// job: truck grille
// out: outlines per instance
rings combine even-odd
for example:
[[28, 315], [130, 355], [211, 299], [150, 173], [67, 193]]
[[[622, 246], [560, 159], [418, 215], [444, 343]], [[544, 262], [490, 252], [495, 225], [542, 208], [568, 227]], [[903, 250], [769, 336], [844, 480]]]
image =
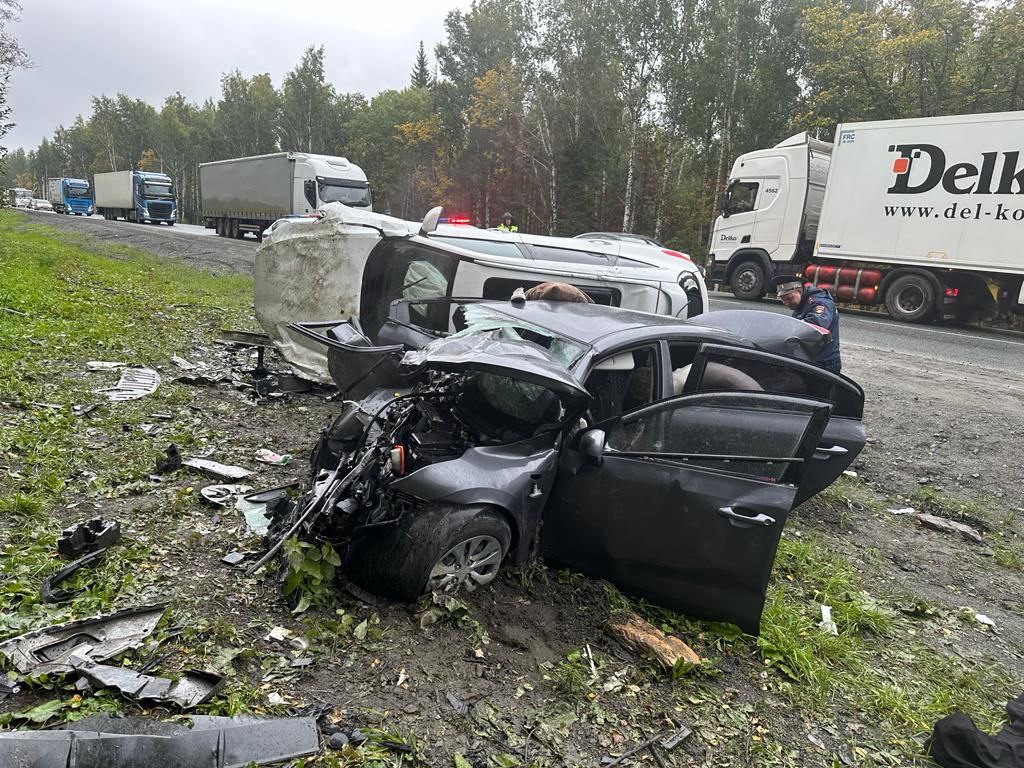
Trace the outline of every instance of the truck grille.
[[170, 203], [159, 203], [149, 202], [148, 209], [151, 217], [156, 218], [170, 218], [172, 207]]

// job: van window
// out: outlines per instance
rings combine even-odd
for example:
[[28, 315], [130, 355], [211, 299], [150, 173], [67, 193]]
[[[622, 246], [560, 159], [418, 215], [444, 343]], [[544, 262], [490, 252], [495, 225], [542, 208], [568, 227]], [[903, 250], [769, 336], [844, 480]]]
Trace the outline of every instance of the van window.
[[603, 254], [586, 251], [539, 245], [530, 245], [535, 259], [549, 261], [588, 264], [600, 266], [610, 266], [611, 262], [608, 257]]
[[759, 182], [733, 180], [728, 187], [724, 211], [728, 215], [754, 211], [759, 187]]
[[[391, 302], [400, 299], [431, 299], [449, 296], [459, 262], [458, 256], [416, 243], [396, 238], [387, 238], [377, 245], [368, 257], [362, 280], [360, 302], [360, 320], [367, 335], [373, 340], [386, 320]], [[410, 304], [410, 318], [413, 323], [431, 330], [445, 332], [449, 331], [449, 309], [447, 301], [431, 304]]]
[[[527, 290], [546, 281], [511, 278], [493, 277], [486, 279], [483, 286], [482, 297], [491, 300], [508, 300], [519, 287]], [[616, 307], [621, 305], [621, 292], [616, 288], [586, 286], [573, 284], [585, 293], [597, 304]]]
[[437, 235], [431, 234], [430, 239], [448, 243], [468, 250], [487, 255], [522, 259], [526, 256], [515, 243]]

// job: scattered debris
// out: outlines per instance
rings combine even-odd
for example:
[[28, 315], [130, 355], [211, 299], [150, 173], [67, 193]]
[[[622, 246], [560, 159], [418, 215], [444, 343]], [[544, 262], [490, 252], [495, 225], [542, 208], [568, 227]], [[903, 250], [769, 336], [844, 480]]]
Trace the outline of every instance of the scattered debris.
[[856, 471], [852, 470], [844, 470], [843, 475], [854, 478], [860, 477]]
[[0, 643], [0, 652], [19, 673], [35, 676], [46, 674], [67, 674], [75, 671], [68, 658], [83, 646], [90, 646], [90, 658], [97, 662], [107, 661], [129, 650], [137, 648], [152, 634], [166, 609], [165, 605], [148, 605], [35, 630]]
[[911, 515], [916, 514], [916, 510], [912, 507], [902, 507], [904, 508], [888, 509], [889, 512], [895, 515]]
[[41, 599], [43, 603], [53, 603], [62, 602], [69, 599], [84, 590], [60, 590], [54, 591], [55, 587], [83, 567], [94, 564], [105, 555], [105, 550], [99, 550], [86, 555], [53, 573], [44, 579], [41, 586]]
[[974, 616], [975, 621], [981, 624], [994, 629], [996, 626], [995, 622], [991, 618], [986, 615], [979, 613], [975, 613]]
[[608, 767], [622, 764], [629, 758], [645, 750], [649, 751], [657, 764], [662, 767], [666, 764], [657, 749], [659, 746], [666, 751], [671, 751], [692, 734], [692, 729], [686, 726], [682, 726], [677, 730], [651, 738], [630, 750], [615, 758], [607, 757], [603, 758], [601, 762], [602, 767]]
[[95, 403], [88, 405], [73, 405], [72, 410], [73, 414], [77, 417], [85, 417], [92, 413], [101, 407], [102, 403]]
[[[37, 768], [64, 768], [68, 766], [124, 766], [129, 765], [190, 766], [196, 768], [240, 768], [247, 765], [263, 765], [314, 754], [319, 750], [319, 736], [315, 719], [311, 717], [266, 719], [243, 716], [233, 718], [191, 715], [192, 727], [141, 718], [117, 719], [98, 715], [66, 726], [66, 730], [0, 732], [0, 765], [31, 765]], [[144, 756], [141, 762], [125, 761], [128, 755]]]
[[221, 558], [221, 562], [234, 567], [244, 561], [246, 554], [238, 551], [234, 551]]
[[665, 634], [635, 613], [630, 613], [623, 617], [611, 619], [607, 627], [608, 632], [632, 649], [652, 657], [668, 670], [673, 669], [680, 658], [693, 665], [699, 665], [701, 661], [700, 657], [685, 643], [677, 637]]
[[64, 529], [57, 541], [58, 552], [65, 557], [79, 557], [85, 554], [107, 549], [120, 539], [120, 524], [116, 521], [106, 521], [98, 517], [89, 520]]
[[182, 465], [195, 469], [203, 473], [216, 479], [228, 481], [242, 479], [252, 474], [249, 470], [236, 466], [222, 464], [218, 462], [207, 459], [199, 458], [189, 458], [181, 461]]
[[302, 651], [308, 650], [310, 645], [308, 640], [303, 637], [296, 635], [290, 630], [282, 626], [276, 626], [263, 638], [268, 641], [272, 640], [280, 642], [285, 642], [297, 650]]
[[127, 367], [127, 363], [122, 362], [102, 361], [89, 361], [85, 363], [87, 371], [95, 372], [116, 370]]
[[331, 734], [327, 741], [328, 749], [339, 750], [343, 749], [350, 744], [349, 738], [343, 731], [338, 731], [332, 734]]
[[292, 458], [291, 454], [279, 454], [268, 449], [262, 448], [256, 451], [255, 457], [257, 461], [267, 464], [283, 466], [288, 464]]
[[245, 494], [252, 490], [252, 486], [236, 484], [216, 484], [203, 487], [200, 491], [201, 496], [208, 502], [216, 506], [227, 506], [232, 500]]
[[270, 504], [282, 498], [286, 498], [290, 489], [297, 488], [299, 483], [297, 481], [273, 488], [247, 494], [244, 496], [245, 500], [255, 504]]
[[983, 540], [981, 534], [974, 528], [965, 524], [945, 518], [925, 513], [918, 513], [916, 517], [922, 526], [933, 530], [945, 533], [960, 533], [964, 538], [977, 543], [982, 543]]
[[169, 474], [181, 469], [183, 465], [180, 450], [176, 444], [171, 443], [165, 451], [165, 457], [159, 461], [155, 467], [156, 474], [161, 475]]
[[821, 603], [820, 607], [822, 619], [818, 626], [828, 633], [836, 636], [839, 634], [837, 626], [832, 617], [832, 607]]
[[90, 656], [92, 647], [82, 646], [69, 656], [68, 660], [75, 670], [95, 686], [101, 688], [110, 687], [135, 700], [173, 704], [185, 710], [191, 709], [210, 700], [222, 687], [225, 680], [222, 676], [206, 672], [191, 670], [185, 671], [175, 680], [147, 675], [129, 668], [95, 663]]
[[172, 355], [170, 361], [176, 366], [184, 370], [193, 370], [198, 366], [177, 355]]
[[142, 398], [153, 393], [158, 387], [161, 382], [160, 376], [154, 369], [143, 368], [127, 368], [122, 371], [118, 384], [114, 387], [94, 390], [98, 393], [105, 393], [110, 401], [119, 402], [128, 401]]
[[270, 519], [267, 515], [267, 509], [268, 505], [264, 503], [254, 503], [247, 497], [241, 497], [236, 499], [235, 508], [242, 513], [249, 531], [254, 534], [259, 535], [265, 535], [269, 529]]

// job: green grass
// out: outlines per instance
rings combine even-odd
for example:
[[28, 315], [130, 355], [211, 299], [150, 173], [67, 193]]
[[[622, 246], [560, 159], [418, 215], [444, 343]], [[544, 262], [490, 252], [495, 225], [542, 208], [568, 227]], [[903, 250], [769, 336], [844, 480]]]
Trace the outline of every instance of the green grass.
[[[105, 611], [134, 598], [153, 578], [145, 565], [150, 553], [146, 547], [123, 541], [99, 566], [78, 572], [65, 586], [85, 590], [70, 603], [54, 606], [42, 605], [38, 593], [40, 580], [55, 569], [55, 540], [62, 527], [55, 516], [59, 505], [73, 499], [87, 502], [135, 494], [170, 438], [186, 445], [192, 438], [187, 430], [152, 440], [138, 428], [153, 412], [178, 410], [191, 398], [186, 388], [165, 380], [152, 396], [128, 403], [109, 403], [93, 390], [116, 383], [118, 373], [86, 373], [85, 363], [90, 360], [113, 360], [148, 366], [166, 365], [170, 354], [186, 352], [192, 343], [211, 343], [220, 328], [251, 325], [252, 280], [237, 276], [219, 277], [124, 248], [83, 247], [68, 242], [66, 234], [26, 225], [22, 215], [0, 210], [0, 467], [0, 639], [46, 623]], [[73, 407], [100, 403], [86, 418], [75, 414]]]

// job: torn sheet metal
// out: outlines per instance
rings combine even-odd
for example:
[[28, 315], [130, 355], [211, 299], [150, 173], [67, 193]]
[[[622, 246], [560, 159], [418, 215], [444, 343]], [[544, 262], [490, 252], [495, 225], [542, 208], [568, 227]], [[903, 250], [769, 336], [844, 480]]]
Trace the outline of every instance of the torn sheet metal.
[[63, 530], [57, 542], [58, 552], [65, 557], [76, 557], [108, 548], [120, 539], [120, 527], [118, 521], [106, 521], [99, 517], [96, 517]]
[[69, 662], [70, 655], [83, 646], [91, 646], [90, 658], [98, 662], [107, 661], [129, 650], [137, 648], [152, 634], [166, 609], [165, 605], [150, 605], [31, 631], [0, 644], [0, 652], [19, 673], [37, 676], [44, 674], [68, 674], [75, 670]]
[[122, 371], [118, 384], [114, 387], [97, 389], [96, 392], [105, 394], [110, 401], [119, 402], [128, 401], [142, 398], [153, 393], [158, 387], [161, 382], [161, 378], [155, 370], [143, 367], [137, 368], [128, 368]]
[[323, 217], [315, 221], [305, 220], [300, 224], [283, 222], [267, 235], [256, 253], [254, 273], [254, 303], [257, 319], [280, 353], [301, 377], [324, 384], [331, 383], [325, 348], [289, 329], [289, 323], [333, 320], [359, 314], [359, 302], [363, 269], [371, 252], [384, 236], [401, 237], [417, 233], [421, 224], [335, 204], [328, 204], [322, 207]]
[[104, 556], [105, 550], [100, 550], [89, 554], [56, 571], [44, 579], [41, 586], [41, 599], [43, 603], [56, 603], [66, 601], [84, 590], [55, 590], [55, 587], [64, 581], [80, 569], [93, 564]]
[[[69, 766], [102, 766], [106, 768], [237, 768], [248, 765], [264, 765], [314, 754], [319, 750], [319, 736], [315, 719], [311, 717], [268, 719], [237, 717], [192, 716], [193, 726], [190, 730], [173, 724], [133, 718], [122, 721], [95, 717], [67, 726], [67, 730], [19, 731], [0, 733], [0, 765], [40, 768], [65, 768]], [[104, 730], [87, 730], [99, 726]]]
[[148, 675], [129, 668], [95, 663], [90, 657], [91, 649], [82, 647], [67, 659], [77, 672], [89, 680], [93, 686], [98, 688], [113, 687], [132, 699], [172, 704], [187, 710], [209, 701], [223, 686], [226, 678], [212, 673], [192, 670], [184, 671], [177, 680]]
[[229, 481], [240, 480], [252, 474], [252, 472], [241, 467], [223, 464], [212, 460], [200, 458], [188, 458], [181, 461], [183, 466], [190, 467], [218, 480]]

